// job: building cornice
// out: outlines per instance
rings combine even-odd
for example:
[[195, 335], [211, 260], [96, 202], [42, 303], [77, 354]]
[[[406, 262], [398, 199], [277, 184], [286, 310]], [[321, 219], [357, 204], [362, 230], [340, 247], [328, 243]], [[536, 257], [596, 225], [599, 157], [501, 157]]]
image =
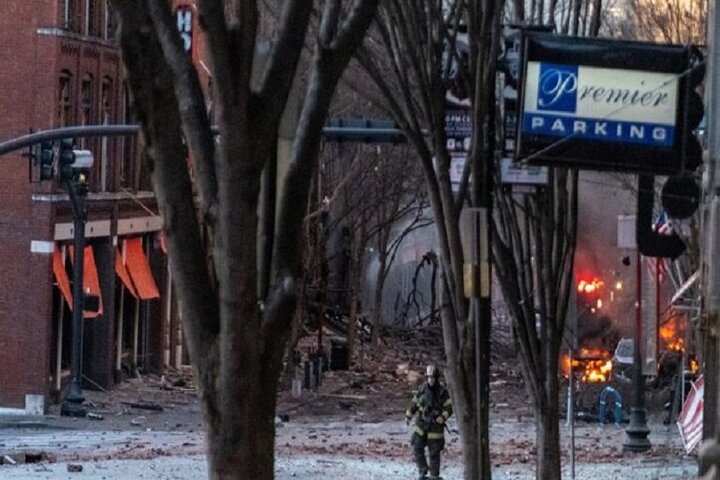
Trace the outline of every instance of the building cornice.
[[40, 35], [55, 37], [60, 37], [73, 40], [84, 43], [90, 43], [107, 48], [116, 50], [118, 47], [116, 41], [106, 40], [98, 37], [79, 34], [65, 29], [55, 27], [53, 28], [39, 28], [35, 31]]

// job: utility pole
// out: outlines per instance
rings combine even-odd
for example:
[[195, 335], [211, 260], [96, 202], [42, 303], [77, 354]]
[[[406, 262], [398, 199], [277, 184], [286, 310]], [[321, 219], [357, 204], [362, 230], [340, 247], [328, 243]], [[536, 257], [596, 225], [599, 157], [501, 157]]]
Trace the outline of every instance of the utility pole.
[[710, 449], [702, 448], [700, 456], [700, 474], [704, 474], [713, 463], [715, 467], [714, 480], [719, 480], [720, 459], [706, 454], [709, 450], [717, 451], [720, 446], [720, 419], [717, 414], [720, 397], [718, 377], [718, 367], [720, 363], [720, 348], [718, 348], [718, 321], [720, 317], [720, 269], [715, 266], [720, 250], [720, 189], [718, 183], [720, 176], [720, 102], [717, 95], [720, 91], [720, 49], [720, 15], [715, 1], [711, 1], [709, 7], [707, 84], [706, 89], [707, 133], [707, 182], [705, 190], [704, 204], [706, 211], [706, 220], [703, 226], [702, 261], [701, 271], [704, 278], [704, 313], [702, 317], [706, 334], [704, 357], [705, 388], [703, 438], [712, 443], [715, 448]]

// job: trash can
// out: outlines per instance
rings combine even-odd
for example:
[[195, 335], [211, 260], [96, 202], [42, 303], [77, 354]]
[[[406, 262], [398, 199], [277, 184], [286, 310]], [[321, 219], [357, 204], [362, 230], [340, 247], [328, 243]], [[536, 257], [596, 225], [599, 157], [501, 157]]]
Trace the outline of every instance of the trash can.
[[331, 339], [330, 366], [330, 370], [349, 370], [349, 352], [347, 342], [343, 339]]

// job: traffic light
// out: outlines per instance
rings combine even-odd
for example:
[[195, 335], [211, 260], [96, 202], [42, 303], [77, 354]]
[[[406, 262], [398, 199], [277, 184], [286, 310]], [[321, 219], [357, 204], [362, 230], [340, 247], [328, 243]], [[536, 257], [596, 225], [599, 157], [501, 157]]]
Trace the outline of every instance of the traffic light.
[[36, 159], [39, 170], [40, 180], [50, 180], [54, 178], [54, 157], [53, 144], [50, 142], [42, 142], [36, 146], [35, 155], [36, 155]]
[[335, 142], [388, 143], [402, 143], [406, 142], [404, 134], [398, 128], [395, 122], [391, 120], [379, 120], [355, 118], [346, 119], [342, 118], [330, 119], [323, 129], [323, 134], [326, 141]]
[[684, 113], [683, 138], [681, 153], [681, 158], [684, 171], [694, 171], [702, 164], [702, 146], [699, 136], [699, 127], [705, 115], [703, 98], [698, 90], [705, 77], [705, 58], [697, 47], [691, 47], [689, 66], [684, 79], [681, 83], [681, 88], [684, 86], [686, 99]]
[[59, 165], [61, 180], [67, 180], [72, 179], [75, 173], [86, 173], [92, 168], [94, 160], [91, 152], [87, 150], [78, 150], [74, 149], [74, 142], [72, 138], [65, 138], [60, 141], [59, 156]]
[[72, 171], [71, 166], [75, 159], [73, 151], [74, 147], [74, 140], [71, 138], [60, 139], [59, 156], [59, 163], [60, 175], [63, 180], [72, 178]]

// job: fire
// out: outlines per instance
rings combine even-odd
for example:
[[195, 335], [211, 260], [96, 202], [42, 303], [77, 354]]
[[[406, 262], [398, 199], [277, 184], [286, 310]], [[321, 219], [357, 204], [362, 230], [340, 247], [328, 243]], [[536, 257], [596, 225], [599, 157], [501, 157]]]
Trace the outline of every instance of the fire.
[[671, 317], [659, 327], [659, 334], [668, 350], [672, 350], [681, 352], [685, 350], [685, 343], [683, 338], [683, 334], [687, 326], [685, 317], [681, 315], [677, 315]]
[[[576, 356], [572, 360], [572, 365], [574, 372], [582, 382], [605, 382], [609, 381], [612, 373], [612, 362], [610, 352], [600, 349], [581, 348]], [[562, 373], [565, 378], [569, 378], [570, 366], [570, 355], [564, 354], [562, 360]]]
[[604, 282], [596, 278], [591, 281], [580, 280], [577, 286], [578, 293], [592, 294], [598, 291], [603, 286]]
[[603, 308], [603, 302], [600, 296], [605, 283], [597, 277], [589, 281], [584, 279], [579, 281], [577, 285], [578, 301], [586, 307], [590, 311], [593, 313]]
[[696, 358], [690, 358], [689, 361], [689, 368], [692, 374], [697, 374], [699, 370], [699, 364]]

